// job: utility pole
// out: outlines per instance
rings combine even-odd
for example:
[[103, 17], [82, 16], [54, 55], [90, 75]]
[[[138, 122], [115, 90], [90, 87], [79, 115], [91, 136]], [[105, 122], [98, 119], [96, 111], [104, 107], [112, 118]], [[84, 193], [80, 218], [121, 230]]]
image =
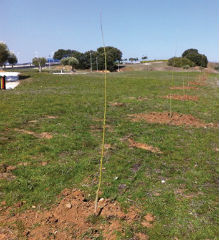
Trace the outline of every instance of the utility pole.
[[118, 73], [120, 70], [119, 65], [120, 61], [118, 59]]
[[49, 66], [49, 71], [50, 69], [50, 54], [48, 58]]
[[92, 65], [92, 55], [90, 51], [90, 63], [91, 69], [90, 69], [92, 73], [93, 68]]
[[96, 57], [96, 68], [98, 72], [98, 57]]

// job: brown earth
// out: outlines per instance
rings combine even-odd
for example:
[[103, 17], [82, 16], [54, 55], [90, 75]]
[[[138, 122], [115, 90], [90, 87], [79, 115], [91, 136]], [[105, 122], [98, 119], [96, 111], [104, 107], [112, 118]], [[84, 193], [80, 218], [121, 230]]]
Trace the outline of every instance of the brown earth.
[[170, 87], [171, 90], [189, 90], [190, 89], [197, 90], [200, 88], [188, 86], [183, 86], [185, 87]]
[[[59, 198], [59, 202], [49, 210], [38, 210], [36, 206], [32, 206], [32, 210], [28, 210], [24, 212], [15, 211], [11, 214], [15, 208], [19, 208], [26, 202], [21, 202], [12, 207], [7, 207], [6, 203], [2, 203], [0, 206], [0, 240], [9, 240], [21, 239], [36, 240], [55, 239], [59, 240], [82, 239], [91, 239], [102, 235], [107, 240], [116, 240], [116, 234], [119, 233], [124, 237], [125, 228], [129, 225], [133, 226], [133, 224], [137, 222], [147, 228], [152, 227], [155, 219], [149, 212], [143, 219], [140, 216], [140, 210], [133, 207], [129, 208], [128, 213], [123, 212], [120, 206], [117, 202], [106, 199], [99, 199], [98, 215], [94, 215], [94, 203], [87, 200], [81, 191], [77, 190], [64, 189]], [[135, 237], [134, 239], [149, 239], [146, 235], [138, 232], [134, 233]]]
[[58, 117], [59, 116], [47, 115], [37, 120], [31, 120], [27, 122], [30, 123], [36, 123], [40, 121], [38, 120], [47, 119], [57, 119]]
[[159, 148], [154, 147], [143, 143], [139, 143], [134, 141], [135, 140], [129, 139], [128, 138], [129, 146], [132, 147], [138, 148], [155, 153], [159, 153], [162, 154], [162, 153], [159, 149]]
[[191, 85], [200, 86], [205, 86], [206, 84], [202, 82], [190, 82], [187, 84]]
[[133, 122], [145, 121], [151, 123], [167, 124], [179, 126], [179, 125], [183, 125], [197, 127], [197, 128], [202, 127], [217, 127], [216, 124], [210, 123], [205, 123], [200, 120], [196, 118], [191, 115], [182, 114], [176, 113], [172, 113], [172, 115], [171, 117], [169, 112], [152, 112], [147, 114], [143, 113], [137, 114], [132, 114], [128, 116], [131, 117]]
[[2, 163], [4, 164], [0, 164], [0, 180], [5, 180], [10, 181], [15, 179], [16, 178], [12, 173], [12, 171], [16, 169], [16, 166], [12, 166]]
[[18, 132], [23, 133], [30, 135], [32, 135], [37, 138], [50, 139], [54, 137], [49, 133], [47, 132], [37, 133], [27, 130], [23, 129], [19, 129], [15, 128], [14, 130]]
[[197, 101], [200, 99], [196, 96], [186, 95], [174, 95], [170, 94], [172, 95], [165, 96], [162, 98], [170, 99], [170, 98], [175, 100], [188, 101]]
[[114, 102], [109, 104], [112, 106], [116, 106], [119, 107], [120, 106], [124, 106], [126, 104], [124, 103]]
[[147, 97], [142, 97], [140, 96], [136, 99], [139, 101], [149, 100], [148, 99]]
[[[90, 126], [91, 132], [95, 132], [93, 133], [98, 132], [99, 132], [103, 130], [103, 126], [96, 125], [92, 125]], [[114, 132], [114, 130], [112, 126], [108, 124], [105, 125], [106, 130], [110, 132]]]

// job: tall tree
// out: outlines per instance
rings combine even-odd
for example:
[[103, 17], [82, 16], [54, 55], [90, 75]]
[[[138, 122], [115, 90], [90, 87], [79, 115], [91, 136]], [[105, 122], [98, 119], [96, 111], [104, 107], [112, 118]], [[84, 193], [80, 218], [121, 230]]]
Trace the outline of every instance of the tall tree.
[[9, 57], [8, 58], [8, 63], [12, 65], [12, 69], [13, 67], [17, 62], [18, 61], [17, 58], [14, 53], [10, 53]]
[[2, 66], [7, 62], [9, 55], [9, 51], [7, 45], [4, 43], [0, 42], [0, 66]]
[[[116, 62], [121, 61], [122, 57], [122, 52], [118, 49], [111, 46], [107, 46], [106, 48], [107, 60], [107, 67], [109, 71], [115, 71], [117, 69], [117, 65]], [[101, 47], [97, 49], [98, 61], [98, 66], [100, 70], [104, 70], [105, 68], [105, 62], [104, 49], [105, 48]]]
[[207, 67], [208, 61], [207, 57], [204, 55], [199, 53], [197, 49], [189, 49], [185, 51], [184, 51], [182, 55], [182, 57], [186, 58], [190, 60], [195, 63], [196, 66]]

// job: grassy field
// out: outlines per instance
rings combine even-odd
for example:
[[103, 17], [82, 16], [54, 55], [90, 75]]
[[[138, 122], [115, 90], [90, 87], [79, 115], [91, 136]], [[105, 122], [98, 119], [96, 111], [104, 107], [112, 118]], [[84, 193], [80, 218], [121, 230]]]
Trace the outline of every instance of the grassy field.
[[[218, 162], [218, 128], [196, 128], [185, 126], [176, 126], [130, 121], [129, 114], [169, 111], [169, 100], [160, 98], [171, 93], [183, 95], [183, 90], [169, 90], [170, 86], [182, 86], [183, 80], [187, 83], [198, 79], [199, 73], [189, 73], [189, 79], [186, 73], [174, 73], [174, 81], [169, 72], [128, 72], [108, 74], [108, 96], [106, 144], [110, 144], [104, 159], [104, 166], [102, 192], [102, 197], [106, 198], [115, 199], [125, 208], [133, 204], [141, 208], [142, 213], [150, 212], [156, 217], [154, 228], [149, 228], [143, 231], [153, 240], [188, 239], [219, 239], [218, 219], [219, 215], [218, 175], [219, 171]], [[46, 73], [27, 72], [23, 74], [28, 77], [14, 90], [0, 92], [0, 163], [17, 167], [11, 172], [17, 177], [11, 180], [5, 179], [0, 180], [0, 201], [6, 201], [9, 206], [19, 201], [26, 201], [21, 210], [27, 209], [34, 205], [38, 207], [50, 207], [56, 200], [57, 195], [65, 188], [77, 188], [82, 190], [88, 195], [90, 199], [94, 200], [97, 184], [100, 153], [102, 119], [103, 115], [103, 74], [97, 74], [57, 76]], [[172, 100], [172, 111], [184, 114], [190, 114], [207, 123], [217, 123], [219, 119], [219, 90], [217, 84], [218, 75], [210, 74], [205, 86], [199, 86], [199, 90], [185, 90], [186, 94], [200, 97], [198, 102]], [[164, 154], [158, 154], [135, 148], [130, 148], [127, 139], [128, 135], [137, 142], [149, 144], [160, 149]], [[53, 135], [51, 139], [38, 138], [43, 131]], [[132, 227], [127, 230], [126, 239], [132, 239]], [[27, 134], [15, 129], [23, 129], [34, 132], [36, 135]], [[136, 101], [139, 96], [148, 98], [142, 101]], [[110, 103], [125, 103], [120, 106], [114, 106]]]

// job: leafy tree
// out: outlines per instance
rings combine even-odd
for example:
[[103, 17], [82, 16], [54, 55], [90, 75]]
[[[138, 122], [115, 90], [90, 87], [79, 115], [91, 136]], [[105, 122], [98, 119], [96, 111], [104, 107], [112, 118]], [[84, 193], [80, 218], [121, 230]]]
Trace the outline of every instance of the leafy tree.
[[143, 56], [142, 59], [143, 60], [145, 60], [149, 58], [147, 56]]
[[185, 51], [184, 52], [181, 56], [191, 60], [193, 62], [194, 62], [196, 66], [207, 67], [208, 61], [207, 57], [204, 55], [199, 53], [197, 49], [189, 49]]
[[42, 67], [44, 67], [46, 63], [46, 59], [42, 57], [43, 58], [38, 58], [36, 57], [32, 59], [32, 61], [33, 65], [37, 66], [39, 68], [39, 72], [43, 71], [42, 70]]
[[64, 65], [68, 65], [72, 67], [72, 71], [75, 71], [75, 67], [79, 64], [78, 60], [74, 57], [66, 57], [68, 58], [63, 58], [61, 61], [62, 64]]
[[138, 58], [134, 58], [132, 57], [128, 59], [130, 60], [129, 61], [133, 62], [136, 61], [134, 62], [138, 61]]
[[53, 58], [56, 59], [60, 60], [65, 57], [70, 57], [72, 53], [72, 50], [68, 49], [69, 50], [60, 49], [58, 50], [54, 53], [54, 54]]
[[189, 54], [198, 54], [198, 50], [196, 49], [191, 49], [193, 48], [186, 50], [185, 50], [182, 55], [182, 57], [185, 57]]
[[2, 66], [7, 62], [9, 55], [9, 51], [7, 45], [4, 43], [0, 42], [0, 66]]
[[99, 65], [99, 61], [101, 61], [101, 58], [100, 60], [96, 51], [91, 50], [89, 51], [84, 52], [86, 53], [81, 54], [81, 55], [78, 60], [79, 60], [79, 65], [77, 67], [81, 69], [87, 69], [91, 68], [91, 60], [92, 62], [92, 67], [93, 69], [97, 69], [96, 62], [96, 57], [98, 57], [98, 67], [100, 70]]
[[196, 66], [207, 67], [208, 61], [206, 56], [201, 54], [189, 53], [191, 54], [189, 54], [185, 57], [187, 58], [194, 62]]
[[[116, 62], [119, 61], [121, 61], [122, 56], [122, 52], [118, 49], [111, 46], [107, 46], [106, 48], [107, 60], [107, 69], [110, 71], [115, 71], [117, 68]], [[104, 70], [105, 68], [105, 60], [104, 49], [105, 48], [101, 47], [97, 49], [98, 63], [98, 67], [100, 70]]]
[[79, 60], [82, 55], [84, 54], [80, 52], [75, 50], [71, 50], [70, 58], [71, 57], [73, 57]]
[[129, 61], [133, 62], [134, 60], [135, 62], [135, 58], [131, 58], [133, 57], [129, 58]]
[[17, 63], [17, 56], [16, 58], [15, 54], [11, 53], [10, 54], [8, 58], [8, 63], [12, 65], [12, 69], [13, 67], [13, 65]]

